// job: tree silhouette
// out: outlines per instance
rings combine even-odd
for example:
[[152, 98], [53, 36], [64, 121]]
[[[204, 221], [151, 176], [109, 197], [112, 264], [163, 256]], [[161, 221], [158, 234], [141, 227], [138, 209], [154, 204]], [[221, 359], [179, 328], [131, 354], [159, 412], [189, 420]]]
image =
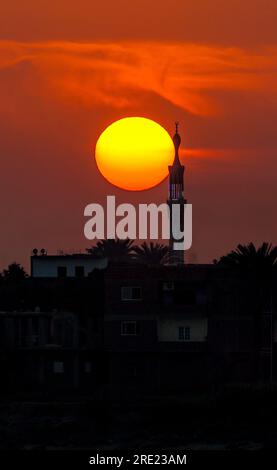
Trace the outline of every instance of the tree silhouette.
[[4, 269], [3, 274], [3, 279], [8, 280], [20, 280], [24, 279], [28, 276], [23, 267], [19, 264], [15, 262], [9, 265], [7, 269]]
[[246, 273], [252, 277], [256, 277], [260, 279], [268, 279], [272, 274], [274, 267], [277, 267], [277, 247], [272, 247], [272, 244], [265, 242], [257, 249], [252, 242], [247, 245], [239, 244], [236, 249], [226, 255], [221, 257], [217, 264], [233, 267], [237, 267], [246, 274]]
[[131, 252], [133, 240], [127, 239], [120, 239], [105, 239], [100, 241], [96, 244], [97, 245], [87, 249], [86, 251], [91, 254], [103, 258], [108, 258], [109, 261], [114, 262], [122, 262], [130, 261], [131, 257]]
[[151, 242], [149, 244], [144, 242], [140, 245], [134, 246], [132, 250], [135, 254], [134, 259], [140, 262], [148, 264], [159, 265], [164, 264], [168, 261], [169, 257], [169, 246]]

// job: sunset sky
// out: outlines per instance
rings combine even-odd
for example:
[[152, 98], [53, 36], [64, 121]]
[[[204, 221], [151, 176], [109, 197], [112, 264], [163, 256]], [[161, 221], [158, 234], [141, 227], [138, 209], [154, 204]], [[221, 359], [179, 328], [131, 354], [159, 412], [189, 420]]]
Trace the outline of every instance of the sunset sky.
[[52, 254], [58, 250], [84, 249], [90, 244], [83, 237], [84, 206], [92, 202], [103, 202], [107, 194], [114, 194], [119, 202], [164, 202], [167, 196], [167, 182], [151, 190], [132, 193], [115, 188], [107, 183], [97, 170], [93, 157], [94, 146], [99, 135], [113, 121], [128, 116], [143, 116], [157, 121], [172, 134], [174, 130], [174, 121], [179, 120], [182, 140], [181, 158], [186, 167], [185, 178], [185, 195], [193, 207], [193, 245], [186, 258], [192, 262], [208, 262], [235, 247], [237, 243], [271, 241], [277, 243], [276, 201], [277, 189], [277, 0], [107, 0], [103, 2], [92, 0], [10, 0], [0, 5], [0, 83], [1, 233], [0, 268], [15, 260], [27, 267], [32, 247], [45, 248]]

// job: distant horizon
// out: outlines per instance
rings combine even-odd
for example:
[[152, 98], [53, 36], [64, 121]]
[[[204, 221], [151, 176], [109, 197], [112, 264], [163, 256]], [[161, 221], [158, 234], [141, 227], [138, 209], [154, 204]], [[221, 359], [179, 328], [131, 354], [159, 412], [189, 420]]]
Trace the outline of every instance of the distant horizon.
[[[85, 256], [89, 257], [92, 256], [96, 256], [87, 252], [87, 249], [91, 248], [97, 244], [97, 241], [94, 241], [91, 245], [83, 249], [83, 251], [79, 250], [71, 249], [65, 250], [57, 249], [55, 253], [55, 251], [49, 253], [48, 251], [43, 248], [46, 252], [43, 254], [39, 251], [42, 249], [38, 249], [38, 253], [36, 254], [33, 253], [34, 249], [30, 251], [27, 265], [24, 265], [16, 260], [9, 261], [6, 266], [0, 268], [0, 274], [11, 265], [15, 263], [23, 267], [26, 273], [30, 276], [31, 270], [31, 257], [39, 257], [43, 256], [48, 257], [60, 257], [73, 256], [71, 257]], [[203, 262], [196, 260], [194, 262], [193, 258], [189, 258], [185, 256], [184, 266], [189, 265], [214, 265], [218, 262], [220, 258], [226, 255], [237, 248], [236, 245], [225, 252], [221, 254], [218, 258], [213, 258], [207, 262]], [[273, 247], [276, 246], [272, 242], [268, 241], [263, 241]], [[142, 244], [144, 242], [140, 241], [141, 242], [134, 241], [134, 246]], [[173, 265], [162, 265], [159, 266], [175, 266]], [[249, 242], [244, 245], [247, 245], [252, 242]], [[256, 248], [259, 247], [255, 244]], [[165, 242], [164, 245], [168, 245]]]

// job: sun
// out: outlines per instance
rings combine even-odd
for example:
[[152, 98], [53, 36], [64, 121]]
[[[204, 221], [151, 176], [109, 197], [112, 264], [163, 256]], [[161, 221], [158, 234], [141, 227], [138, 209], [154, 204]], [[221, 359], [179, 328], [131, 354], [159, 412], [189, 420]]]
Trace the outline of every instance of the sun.
[[174, 157], [174, 146], [171, 138], [167, 131], [160, 125], [152, 120], [141, 117], [128, 117], [116, 121], [106, 128], [100, 136], [96, 144], [95, 157], [98, 168], [103, 176], [111, 183], [116, 186], [123, 189], [133, 191], [145, 190], [154, 187], [167, 177], [168, 173], [168, 165], [172, 164]]

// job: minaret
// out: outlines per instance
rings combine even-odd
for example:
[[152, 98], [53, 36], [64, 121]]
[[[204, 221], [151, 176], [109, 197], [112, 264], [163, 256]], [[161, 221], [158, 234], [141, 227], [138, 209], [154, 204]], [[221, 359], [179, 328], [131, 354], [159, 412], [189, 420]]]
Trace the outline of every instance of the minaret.
[[180, 228], [183, 232], [184, 226], [184, 204], [186, 204], [186, 201], [184, 197], [184, 173], [185, 167], [180, 163], [179, 156], [179, 149], [181, 142], [181, 138], [178, 131], [179, 123], [177, 122], [175, 123], [176, 129], [175, 134], [173, 137], [173, 141], [175, 149], [175, 156], [173, 164], [168, 167], [169, 171], [169, 194], [167, 203], [168, 203], [170, 210], [170, 238], [169, 245], [171, 252], [171, 262], [175, 264], [184, 264], [184, 250], [174, 250], [173, 248], [174, 238], [172, 232], [172, 204], [180, 204], [180, 216], [181, 214]]

